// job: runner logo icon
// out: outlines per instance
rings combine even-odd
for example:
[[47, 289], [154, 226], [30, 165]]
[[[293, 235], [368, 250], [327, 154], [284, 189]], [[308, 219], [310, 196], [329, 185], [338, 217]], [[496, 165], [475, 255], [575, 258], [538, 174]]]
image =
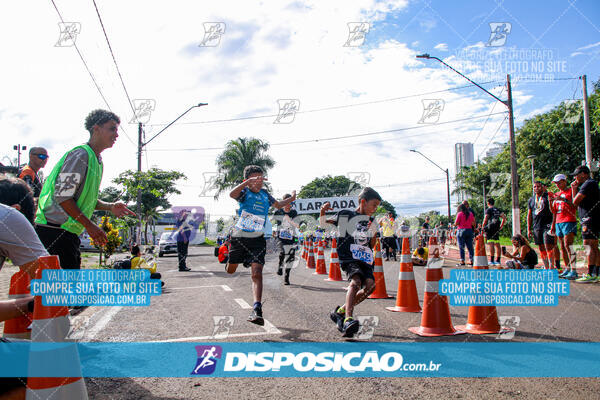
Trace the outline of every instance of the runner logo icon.
[[196, 365], [194, 369], [191, 373], [191, 375], [209, 375], [215, 372], [217, 363], [217, 359], [221, 359], [222, 355], [222, 346], [195, 346], [198, 355], [198, 359]]

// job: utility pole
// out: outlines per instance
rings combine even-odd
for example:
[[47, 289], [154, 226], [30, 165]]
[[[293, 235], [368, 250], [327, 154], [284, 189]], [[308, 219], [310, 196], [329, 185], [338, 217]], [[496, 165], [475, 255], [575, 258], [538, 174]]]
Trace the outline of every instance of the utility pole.
[[447, 182], [447, 205], [448, 219], [448, 223], [452, 223], [451, 219], [451, 215], [450, 196], [450, 191], [449, 174], [449, 170], [448, 168], [444, 171], [446, 172]]
[[[138, 124], [138, 144], [137, 161], [138, 163], [137, 167], [138, 175], [142, 170], [142, 153], [143, 147], [150, 143], [153, 140], [182, 117], [194, 108], [208, 105], [208, 103], [199, 103], [189, 108], [161, 130], [146, 142], [143, 141], [143, 125], [140, 121]], [[141, 190], [138, 189], [137, 200], [137, 207], [136, 209], [138, 217], [137, 230], [137, 237], [136, 239], [139, 245], [141, 240], [141, 228], [142, 224], [141, 205], [142, 197]]]
[[586, 164], [590, 170], [590, 177], [593, 177], [592, 166], [592, 152], [591, 141], [590, 126], [589, 107], [587, 94], [587, 90], [586, 75], [581, 76], [583, 88], [583, 101], [584, 123], [584, 132], [585, 154]]
[[513, 235], [519, 234], [521, 233], [520, 224], [519, 193], [517, 169], [516, 156], [516, 147], [514, 127], [514, 120], [511, 81], [510, 83], [510, 75], [507, 73], [507, 93], [508, 97], [506, 103], [505, 103], [508, 109], [509, 115], [509, 127], [510, 147], [511, 169], [511, 183], [512, 205], [512, 224], [513, 228], [512, 231]]
[[484, 219], [485, 217], [485, 213], [487, 204], [486, 201], [485, 183], [485, 180], [483, 180], [481, 181], [483, 188], [483, 205]]
[[21, 151], [24, 151], [28, 148], [25, 146], [21, 146], [21, 144], [18, 144], [13, 146], [13, 149], [17, 151], [18, 155], [17, 160], [17, 168], [19, 168], [21, 164], [21, 160], [20, 162], [21, 156]]
[[[141, 190], [138, 188], [136, 203], [136, 212], [138, 217], [136, 237], [136, 241], [139, 246], [141, 243], [141, 231], [142, 223], [141, 200]], [[142, 170], [142, 159], [143, 137], [143, 125], [140, 121], [138, 124], [138, 147], [137, 168], [138, 176]]]

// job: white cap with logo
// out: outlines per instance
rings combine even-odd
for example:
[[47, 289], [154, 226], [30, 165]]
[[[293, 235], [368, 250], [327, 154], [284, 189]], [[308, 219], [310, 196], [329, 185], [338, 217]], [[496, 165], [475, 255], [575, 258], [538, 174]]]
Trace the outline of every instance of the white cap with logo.
[[567, 177], [563, 174], [558, 174], [554, 176], [553, 181], [554, 182], [558, 182], [562, 180], [567, 180]]

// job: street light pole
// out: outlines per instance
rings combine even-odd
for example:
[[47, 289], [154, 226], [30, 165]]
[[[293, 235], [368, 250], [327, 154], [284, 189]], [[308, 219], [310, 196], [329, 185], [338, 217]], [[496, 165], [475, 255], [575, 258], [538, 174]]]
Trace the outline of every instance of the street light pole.
[[418, 153], [419, 154], [429, 161], [441, 170], [446, 174], [447, 182], [447, 210], [449, 223], [451, 223], [451, 213], [450, 198], [450, 194], [449, 173], [449, 169], [444, 169], [441, 167], [439, 165], [417, 150], [411, 149], [410, 152]]
[[507, 91], [508, 97], [506, 101], [501, 99], [472, 80], [437, 57], [431, 56], [427, 54], [416, 55], [416, 58], [431, 59], [435, 59], [461, 76], [503, 104], [508, 108], [509, 118], [509, 138], [510, 146], [511, 168], [511, 182], [512, 204], [512, 215], [513, 235], [520, 233], [520, 215], [518, 194], [519, 194], [516, 158], [516, 149], [514, 127], [513, 105], [512, 98], [512, 91], [510, 79], [510, 75], [507, 74]]
[[483, 180], [481, 181], [483, 188], [483, 205], [484, 219], [485, 217], [485, 213], [487, 204], [486, 201], [485, 183], [485, 180]]
[[[143, 123], [139, 122], [138, 125], [138, 141], [137, 164], [137, 168], [138, 176], [142, 169], [142, 152], [143, 148], [168, 128], [190, 111], [194, 108], [208, 105], [208, 103], [200, 103], [189, 108], [147, 141], [143, 143]], [[137, 205], [136, 209], [138, 217], [137, 228], [137, 232], [136, 239], [138, 244], [142, 243], [141, 242], [141, 228], [142, 224], [141, 205], [141, 197], [142, 195], [141, 190], [138, 189], [137, 197], [136, 201]]]
[[13, 149], [16, 150], [18, 155], [17, 160], [17, 168], [20, 168], [21, 162], [21, 151], [24, 151], [28, 148], [25, 146], [21, 146], [21, 144], [18, 144], [13, 146]]

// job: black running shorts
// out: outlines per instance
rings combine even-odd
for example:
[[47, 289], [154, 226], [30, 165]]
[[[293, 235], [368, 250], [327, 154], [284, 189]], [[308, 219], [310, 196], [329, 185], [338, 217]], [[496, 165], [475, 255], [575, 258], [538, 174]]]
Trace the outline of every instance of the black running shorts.
[[229, 264], [256, 263], [263, 265], [265, 264], [266, 242], [264, 236], [254, 237], [237, 237], [231, 236], [231, 244], [229, 256]]

